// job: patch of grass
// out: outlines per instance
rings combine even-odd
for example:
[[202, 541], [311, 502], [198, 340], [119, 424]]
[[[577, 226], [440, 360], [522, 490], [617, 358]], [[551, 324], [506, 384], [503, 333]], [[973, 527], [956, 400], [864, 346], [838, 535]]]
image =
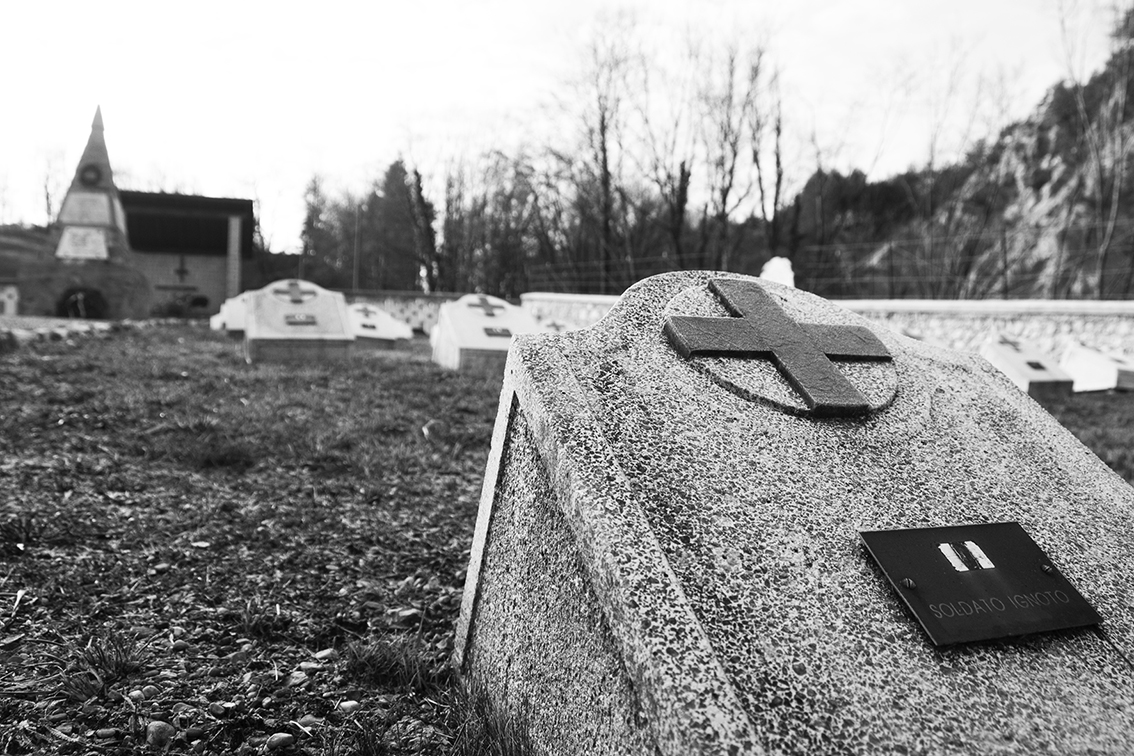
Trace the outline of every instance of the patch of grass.
[[387, 688], [409, 690], [421, 693], [427, 693], [435, 689], [446, 680], [447, 671], [437, 671], [424, 655], [420, 640], [414, 637], [405, 635], [395, 635], [389, 637], [356, 641], [348, 644], [344, 649], [345, 667], [346, 674], [358, 681], [365, 682]]
[[57, 692], [62, 697], [77, 702], [106, 697], [111, 685], [137, 674], [145, 668], [145, 644], [118, 631], [110, 630], [88, 638], [84, 645], [67, 649], [69, 656], [59, 673], [59, 684]]
[[45, 527], [43, 520], [37, 514], [29, 512], [23, 512], [8, 515], [0, 525], [0, 554], [11, 556], [18, 556], [26, 553], [28, 548], [41, 542]]
[[1127, 482], [1134, 486], [1134, 392], [1110, 392], [1079, 393], [1067, 399], [1046, 406], [1049, 412]]
[[268, 641], [281, 639], [286, 637], [286, 632], [292, 622], [290, 614], [281, 609], [280, 604], [267, 602], [257, 595], [246, 601], [239, 615], [239, 624], [242, 634], [246, 637]]
[[473, 683], [467, 688], [458, 688], [450, 715], [452, 722], [453, 740], [450, 751], [451, 756], [534, 756], [537, 752], [530, 739], [528, 724], [523, 717], [512, 717], [502, 714], [492, 704], [483, 686]]

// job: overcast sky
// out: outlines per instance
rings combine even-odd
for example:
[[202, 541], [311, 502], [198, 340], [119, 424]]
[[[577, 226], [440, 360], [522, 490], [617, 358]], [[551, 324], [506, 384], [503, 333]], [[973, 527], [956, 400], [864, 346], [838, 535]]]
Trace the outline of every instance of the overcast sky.
[[[263, 230], [274, 252], [297, 249], [306, 182], [318, 172], [330, 191], [361, 191], [400, 155], [430, 174], [452, 154], [537, 139], [547, 128], [553, 104], [583, 67], [583, 49], [598, 22], [622, 9], [632, 12], [642, 35], [663, 41], [690, 35], [715, 40], [731, 35], [764, 43], [780, 72], [785, 105], [795, 134], [813, 134], [831, 168], [859, 167], [878, 177], [926, 162], [930, 127], [948, 113], [944, 147], [956, 146], [965, 132], [978, 75], [986, 79], [980, 127], [1027, 115], [1050, 85], [1068, 74], [1057, 0], [554, 0], [439, 0], [289, 3], [198, 0], [192, 3], [66, 1], [5, 3], [0, 13], [5, 30], [0, 59], [0, 222], [45, 223], [44, 180], [62, 191], [71, 180], [96, 107], [101, 105], [109, 154], [119, 187], [257, 199]], [[1105, 60], [1110, 17], [1088, 0], [1069, 11], [1074, 67], [1090, 72]], [[961, 92], [950, 102], [944, 95], [950, 71], [960, 71]]]

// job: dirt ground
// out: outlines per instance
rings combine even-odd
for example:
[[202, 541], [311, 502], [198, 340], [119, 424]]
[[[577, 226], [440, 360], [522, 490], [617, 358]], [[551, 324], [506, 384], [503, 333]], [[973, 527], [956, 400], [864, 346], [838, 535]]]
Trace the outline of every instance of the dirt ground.
[[374, 352], [345, 363], [286, 367], [244, 364], [237, 343], [199, 326], [164, 325], [34, 344], [0, 356], [0, 726], [0, 753], [490, 753], [447, 666], [500, 381], [462, 376], [432, 366], [424, 339], [398, 352]]

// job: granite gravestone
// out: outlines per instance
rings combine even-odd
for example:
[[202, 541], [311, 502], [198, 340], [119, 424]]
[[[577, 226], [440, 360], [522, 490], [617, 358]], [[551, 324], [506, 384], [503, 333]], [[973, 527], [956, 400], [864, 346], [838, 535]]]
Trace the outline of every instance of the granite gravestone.
[[1069, 375], [1061, 369], [1055, 360], [1028, 341], [994, 332], [980, 347], [979, 353], [1023, 391], [1036, 399], [1045, 400], [1064, 398], [1071, 394], [1073, 381]]
[[296, 362], [346, 359], [351, 356], [354, 338], [350, 332], [345, 299], [341, 293], [330, 291], [309, 282], [297, 279], [288, 279], [275, 282], [259, 290], [249, 293], [245, 319], [244, 346], [245, 357], [248, 362]]
[[470, 560], [454, 659], [462, 675], [549, 754], [940, 753], [1119, 753], [1134, 750], [1134, 612], [1128, 595], [1134, 576], [1134, 490], [981, 358], [908, 340], [807, 293], [737, 275], [684, 272], [652, 277], [632, 287], [603, 321], [585, 331], [517, 337], [509, 358]]
[[400, 341], [407, 341], [413, 338], [413, 329], [406, 323], [396, 318], [373, 304], [360, 302], [348, 305], [348, 316], [352, 332], [356, 339], [355, 348], [386, 349], [392, 348]]
[[528, 312], [501, 299], [480, 294], [470, 294], [440, 306], [437, 324], [431, 332], [432, 357], [434, 362], [448, 369], [502, 374], [513, 335], [540, 332], [545, 330]]
[[1101, 391], [1113, 389], [1134, 390], [1134, 360], [1123, 356], [1109, 354], [1092, 349], [1081, 344], [1074, 344], [1066, 350], [1060, 362], [1060, 366], [1073, 380], [1073, 391], [1078, 392]]

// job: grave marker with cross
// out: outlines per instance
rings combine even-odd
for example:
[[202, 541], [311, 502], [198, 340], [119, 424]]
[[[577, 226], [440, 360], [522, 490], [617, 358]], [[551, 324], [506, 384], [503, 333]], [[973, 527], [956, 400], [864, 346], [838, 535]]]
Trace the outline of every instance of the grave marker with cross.
[[308, 299], [314, 298], [318, 293], [312, 289], [302, 289], [300, 280], [292, 279], [288, 283], [286, 288], [281, 289], [277, 288], [272, 290], [272, 294], [288, 297], [290, 302], [297, 304], [302, 304]]
[[179, 282], [184, 283], [186, 277], [188, 276], [189, 272], [186, 266], [185, 255], [181, 255], [180, 258], [179, 267], [174, 271], [178, 278]]
[[483, 309], [487, 317], [495, 317], [496, 313], [494, 311], [498, 309], [501, 310], [505, 309], [504, 305], [491, 304], [485, 295], [480, 295], [477, 303], [469, 303], [467, 306], [471, 308], [478, 308]]
[[790, 318], [773, 298], [757, 283], [730, 279], [712, 279], [708, 285], [735, 318], [671, 316], [663, 328], [673, 347], [684, 357], [715, 356], [771, 359], [784, 377], [799, 393], [815, 416], [850, 416], [868, 412], [869, 401], [842, 375], [831, 359], [888, 361], [892, 356], [879, 339], [866, 327], [798, 323]]

